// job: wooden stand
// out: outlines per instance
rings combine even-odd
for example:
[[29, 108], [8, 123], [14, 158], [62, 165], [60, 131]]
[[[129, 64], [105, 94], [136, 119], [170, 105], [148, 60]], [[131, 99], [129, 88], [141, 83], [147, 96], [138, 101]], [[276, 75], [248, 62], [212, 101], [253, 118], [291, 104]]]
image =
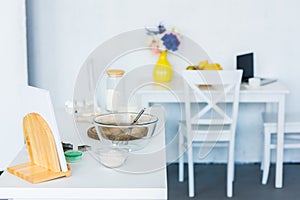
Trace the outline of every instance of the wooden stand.
[[35, 113], [30, 113], [24, 117], [23, 123], [23, 127], [26, 144], [28, 151], [30, 162], [10, 167], [7, 168], [7, 171], [15, 175], [32, 183], [38, 183], [62, 177], [68, 177], [71, 175], [70, 166], [68, 165], [68, 172], [62, 172], [61, 169], [56, 146], [52, 132], [47, 123], [39, 114]]

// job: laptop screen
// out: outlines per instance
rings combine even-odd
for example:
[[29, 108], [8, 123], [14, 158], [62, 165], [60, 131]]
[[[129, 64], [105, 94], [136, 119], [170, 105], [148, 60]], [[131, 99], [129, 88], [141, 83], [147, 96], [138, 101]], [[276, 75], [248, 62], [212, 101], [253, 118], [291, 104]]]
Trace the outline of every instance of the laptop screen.
[[244, 82], [248, 82], [248, 79], [254, 77], [253, 66], [253, 53], [246, 53], [248, 54], [238, 55], [237, 58], [237, 69], [241, 69], [243, 70], [242, 81]]

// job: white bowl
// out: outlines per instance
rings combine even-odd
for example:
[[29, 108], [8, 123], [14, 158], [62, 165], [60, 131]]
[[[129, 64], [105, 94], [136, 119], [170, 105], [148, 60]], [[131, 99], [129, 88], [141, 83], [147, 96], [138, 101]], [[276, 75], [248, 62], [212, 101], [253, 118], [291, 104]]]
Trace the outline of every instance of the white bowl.
[[124, 149], [117, 148], [110, 145], [106, 145], [102, 144], [96, 151], [95, 153], [96, 153], [102, 165], [109, 168], [116, 168], [122, 166], [125, 162], [128, 156], [128, 152]]

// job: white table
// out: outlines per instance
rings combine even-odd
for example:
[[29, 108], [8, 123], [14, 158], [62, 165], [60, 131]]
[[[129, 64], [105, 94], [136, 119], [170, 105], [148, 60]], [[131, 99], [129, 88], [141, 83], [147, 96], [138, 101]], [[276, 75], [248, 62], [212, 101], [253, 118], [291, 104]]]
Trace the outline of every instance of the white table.
[[[251, 88], [251, 89], [244, 84], [241, 86], [240, 97], [240, 103], [266, 103], [267, 107], [267, 111], [275, 108], [278, 113], [278, 125], [277, 148], [276, 173], [276, 177], [275, 188], [282, 188], [283, 166], [283, 135], [284, 125], [285, 101], [285, 97], [289, 92], [286, 87], [279, 82], [275, 82], [270, 84], [256, 88]], [[165, 103], [184, 102], [184, 98], [183, 93], [184, 86], [183, 81], [179, 75], [175, 74], [172, 81], [169, 83], [164, 83], [160, 85], [155, 83], [151, 83], [150, 78], [149, 81], [142, 89], [138, 91], [138, 98], [140, 101], [139, 103], [146, 107], [151, 103]], [[143, 77], [145, 83], [146, 78]]]
[[[71, 163], [71, 177], [67, 178], [62, 178], [37, 184], [32, 184], [5, 171], [0, 177], [0, 198], [19, 199], [66, 199], [70, 198], [77, 199], [167, 199], [167, 188], [166, 165], [165, 151], [164, 147], [165, 141], [163, 121], [163, 113], [159, 112], [160, 123], [157, 127], [156, 135], [146, 148], [140, 151], [130, 154], [124, 166], [115, 170], [104, 167], [95, 159], [91, 153], [85, 152], [81, 161], [77, 163]], [[73, 138], [76, 136], [71, 116], [65, 113], [59, 112], [58, 120], [61, 134], [61, 136], [65, 142], [67, 140], [75, 143], [80, 142], [78, 138]], [[28, 158], [27, 153], [24, 148], [12, 163], [12, 165], [25, 162]], [[88, 123], [80, 123], [78, 127], [80, 134], [86, 135], [86, 129], [92, 126]]]

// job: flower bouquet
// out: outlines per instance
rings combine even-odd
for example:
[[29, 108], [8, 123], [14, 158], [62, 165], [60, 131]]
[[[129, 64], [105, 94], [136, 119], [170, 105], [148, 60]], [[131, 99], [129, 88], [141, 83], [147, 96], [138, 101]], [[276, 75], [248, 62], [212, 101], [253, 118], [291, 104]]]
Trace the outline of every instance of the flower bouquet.
[[159, 54], [159, 57], [153, 71], [153, 77], [156, 82], [168, 82], [172, 80], [173, 73], [172, 71], [172, 67], [167, 58], [167, 55], [168, 51], [177, 51], [180, 44], [180, 36], [174, 27], [171, 31], [167, 31], [167, 30], [164, 25], [160, 23], [157, 28], [158, 29], [152, 30], [146, 28], [147, 33], [150, 37], [149, 42], [149, 47], [152, 53], [157, 54]]

